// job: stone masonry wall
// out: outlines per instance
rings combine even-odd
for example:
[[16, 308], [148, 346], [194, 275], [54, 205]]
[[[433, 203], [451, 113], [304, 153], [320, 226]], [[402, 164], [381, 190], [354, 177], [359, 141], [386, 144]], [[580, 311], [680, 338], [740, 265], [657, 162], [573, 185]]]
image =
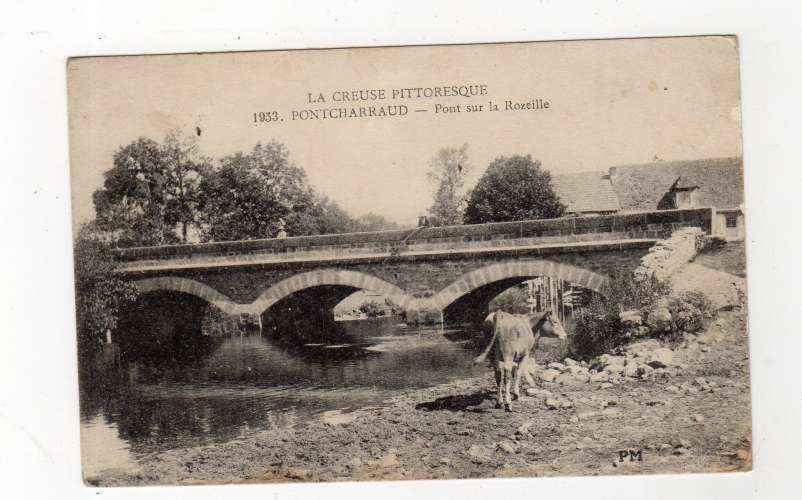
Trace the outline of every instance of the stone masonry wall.
[[701, 228], [688, 227], [674, 231], [668, 239], [657, 242], [641, 260], [641, 264], [635, 269], [635, 275], [639, 277], [647, 277], [653, 274], [658, 278], [663, 280], [669, 277], [681, 267], [692, 260], [697, 254], [703, 243], [704, 233]]

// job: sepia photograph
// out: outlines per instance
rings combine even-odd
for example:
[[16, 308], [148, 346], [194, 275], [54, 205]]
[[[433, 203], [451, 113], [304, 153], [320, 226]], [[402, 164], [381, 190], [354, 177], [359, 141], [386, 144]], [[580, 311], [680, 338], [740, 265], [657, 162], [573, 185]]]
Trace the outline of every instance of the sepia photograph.
[[744, 472], [752, 469], [752, 424], [745, 242], [750, 228], [744, 197], [739, 42], [735, 35], [84, 57], [66, 62], [82, 476], [88, 486], [127, 486], [404, 480]]

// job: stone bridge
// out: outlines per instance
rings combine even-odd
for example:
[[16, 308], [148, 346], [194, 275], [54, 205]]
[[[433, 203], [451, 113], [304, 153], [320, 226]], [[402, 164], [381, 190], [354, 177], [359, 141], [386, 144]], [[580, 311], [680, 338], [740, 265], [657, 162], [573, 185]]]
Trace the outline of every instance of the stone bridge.
[[361, 288], [386, 296], [406, 311], [408, 322], [453, 320], [468, 311], [485, 310], [490, 300], [505, 289], [532, 277], [545, 276], [562, 279], [598, 292], [615, 271], [634, 269], [653, 245], [681, 227], [699, 227], [710, 235], [715, 212], [711, 207], [578, 218], [569, 218], [375, 232], [123, 249], [116, 251], [117, 271], [136, 284], [142, 293], [170, 291], [193, 295], [242, 320], [257, 320], [281, 310], [278, 305], [293, 297], [313, 314], [332, 309], [338, 302]]

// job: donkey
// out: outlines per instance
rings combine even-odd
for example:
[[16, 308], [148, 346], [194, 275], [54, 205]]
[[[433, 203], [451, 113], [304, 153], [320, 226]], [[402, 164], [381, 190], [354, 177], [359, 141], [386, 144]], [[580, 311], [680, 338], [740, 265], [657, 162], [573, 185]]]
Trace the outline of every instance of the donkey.
[[[473, 361], [477, 364], [483, 362], [492, 352], [498, 393], [496, 408], [504, 407], [507, 412], [512, 411], [512, 399], [517, 400], [520, 396], [520, 382], [523, 369], [533, 350], [537, 346], [541, 333], [553, 334], [562, 339], [566, 338], [566, 333], [559, 319], [551, 310], [529, 316], [511, 314], [501, 311], [497, 311], [489, 314], [484, 321], [485, 326], [492, 328], [493, 334], [490, 342], [483, 353]], [[513, 399], [510, 395], [511, 383], [513, 387]]]

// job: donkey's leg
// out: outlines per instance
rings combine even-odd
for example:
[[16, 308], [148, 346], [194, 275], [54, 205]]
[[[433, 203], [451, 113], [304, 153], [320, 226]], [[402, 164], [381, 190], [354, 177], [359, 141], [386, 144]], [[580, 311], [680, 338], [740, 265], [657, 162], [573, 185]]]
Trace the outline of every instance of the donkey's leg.
[[513, 395], [513, 400], [518, 400], [520, 397], [520, 386], [522, 371], [526, 369], [527, 365], [527, 355], [526, 354], [514, 368]]
[[497, 401], [495, 407], [498, 408], [502, 408], [504, 400], [503, 399], [504, 372], [503, 363], [501, 362], [497, 362], [497, 366], [495, 368], [495, 376], [497, 387]]
[[510, 392], [510, 388], [512, 381], [512, 377], [513, 365], [512, 361], [505, 364], [504, 371], [504, 388], [505, 406], [505, 410], [509, 412], [512, 411], [511, 397]]

